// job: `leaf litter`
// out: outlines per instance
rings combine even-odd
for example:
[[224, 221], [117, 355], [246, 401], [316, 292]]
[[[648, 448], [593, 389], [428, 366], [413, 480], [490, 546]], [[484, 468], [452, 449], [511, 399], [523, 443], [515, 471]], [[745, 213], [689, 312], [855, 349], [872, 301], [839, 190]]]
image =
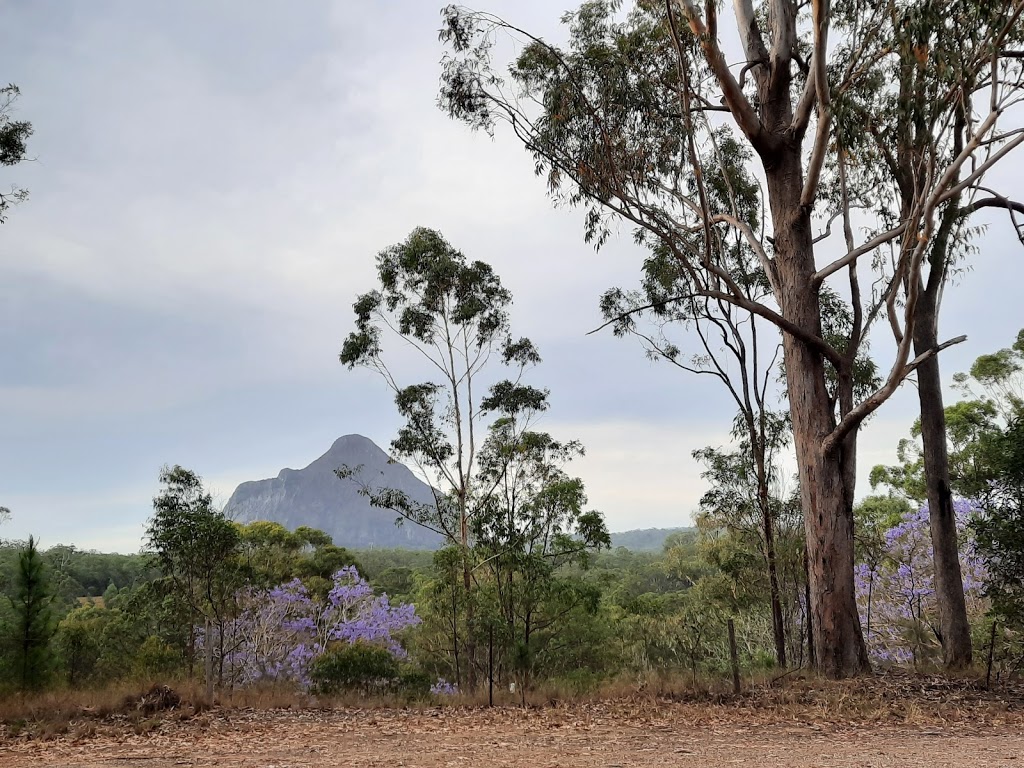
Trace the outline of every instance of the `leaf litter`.
[[165, 716], [142, 729], [129, 715], [114, 715], [95, 722], [69, 723], [66, 731], [44, 739], [27, 728], [12, 736], [7, 726], [0, 727], [0, 765], [7, 768], [47, 765], [87, 768], [118, 766], [153, 768], [223, 766], [230, 768], [289, 768], [331, 766], [365, 766], [369, 768], [496, 768], [500, 766], [608, 768], [742, 765], [757, 766], [1003, 766], [1019, 764], [1024, 752], [1024, 691], [1005, 688], [993, 693], [970, 681], [904, 675], [835, 683], [796, 681], [781, 687], [761, 686], [738, 696], [699, 694], [664, 696], [645, 694], [605, 701], [579, 701], [532, 708], [496, 707], [261, 709], [222, 709]]

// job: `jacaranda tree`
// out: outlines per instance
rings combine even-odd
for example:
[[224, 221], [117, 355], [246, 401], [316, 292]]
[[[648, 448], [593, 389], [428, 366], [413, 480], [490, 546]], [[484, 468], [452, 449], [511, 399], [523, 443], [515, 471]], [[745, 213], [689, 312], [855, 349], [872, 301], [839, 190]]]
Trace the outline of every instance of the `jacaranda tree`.
[[[407, 604], [392, 606], [386, 595], [375, 595], [372, 588], [353, 566], [348, 566], [334, 573], [331, 590], [324, 600], [310, 594], [300, 580], [296, 579], [269, 590], [245, 590], [238, 597], [242, 610], [237, 617], [225, 625], [223, 646], [228, 649], [225, 664], [234, 682], [243, 686], [261, 682], [291, 682], [306, 688], [310, 685], [309, 666], [333, 645], [362, 643], [380, 647], [396, 658], [404, 658], [407, 654], [397, 638], [402, 631], [419, 623], [414, 606]], [[221, 647], [220, 638], [214, 638], [215, 646]]]
[[[880, 557], [858, 564], [855, 575], [858, 603], [869, 652], [873, 660], [882, 664], [927, 664], [942, 660], [942, 631], [930, 532], [930, 513], [925, 505], [905, 514], [897, 524], [884, 532]], [[955, 506], [958, 528], [964, 533], [958, 547], [968, 619], [980, 619], [988, 607], [983, 593], [988, 576], [982, 557], [978, 554], [973, 540], [967, 536], [970, 519], [977, 509], [969, 502], [957, 499]]]
[[[690, 295], [724, 302], [765, 319], [781, 331], [788, 397], [805, 522], [816, 663], [826, 675], [842, 676], [867, 670], [868, 659], [853, 588], [853, 512], [858, 428], [924, 363], [955, 339], [914, 350], [916, 310], [931, 248], [946, 210], [983, 185], [986, 173], [1024, 142], [1009, 112], [1020, 105], [1022, 61], [1011, 46], [1024, 1], [966, 3], [960, 17], [946, 14], [942, 3], [925, 3], [945, 35], [956, 35], [960, 25], [972, 25], [971, 67], [983, 64], [989, 74], [977, 81], [954, 74], [962, 69], [920, 50], [921, 76], [937, 85], [936, 98], [966, 105], [966, 130], [959, 137], [949, 124], [940, 121], [912, 162], [918, 184], [902, 206], [895, 195], [896, 178], [883, 164], [870, 185], [856, 176], [860, 159], [844, 130], [842, 108], [859, 93], [870, 99], [901, 64], [895, 37], [919, 1], [737, 0], [733, 6], [742, 59], [733, 66], [723, 49], [719, 4], [677, 0], [640, 0], [623, 14], [620, 1], [592, 0], [565, 16], [570, 41], [557, 47], [495, 16], [454, 6], [444, 9], [441, 36], [451, 51], [443, 63], [440, 104], [454, 117], [487, 131], [504, 120], [532, 155], [556, 199], [585, 208], [588, 239], [600, 245], [608, 237], [614, 219], [634, 227], [638, 242], [664, 249], [687, 276]], [[713, 204], [709, 183], [713, 166], [730, 167], [723, 153], [727, 138], [750, 150], [747, 175], [725, 179], [764, 178], [757, 191], [766, 215], [752, 225], [728, 194], [726, 211]], [[889, 367], [871, 393], [861, 396], [856, 389], [858, 361], [875, 322], [893, 331]], [[769, 291], [762, 299], [752, 299], [718, 243], [740, 236], [755, 257]], [[823, 296], [846, 295], [851, 323], [840, 339], [830, 338], [824, 326]], [[891, 131], [909, 96], [877, 101], [873, 122], [860, 127], [899, 140]], [[518, 40], [520, 52], [507, 74], [496, 58], [500, 34]], [[853, 219], [861, 207], [869, 211], [864, 221]]]

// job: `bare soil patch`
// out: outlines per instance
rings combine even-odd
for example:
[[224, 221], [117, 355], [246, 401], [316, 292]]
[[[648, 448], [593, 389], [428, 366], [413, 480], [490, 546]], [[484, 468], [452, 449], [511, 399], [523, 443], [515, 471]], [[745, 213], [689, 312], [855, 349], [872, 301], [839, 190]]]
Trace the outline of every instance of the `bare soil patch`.
[[499, 766], [609, 768], [673, 766], [957, 766], [1024, 766], [1024, 703], [1019, 696], [997, 697], [959, 686], [916, 681], [878, 687], [862, 681], [847, 684], [796, 686], [785, 691], [754, 692], [740, 697], [688, 697], [674, 700], [643, 697], [532, 708], [332, 709], [273, 710], [227, 709], [147, 720], [117, 718], [69, 723], [66, 731], [50, 738], [0, 731], [0, 766], [11, 768], [46, 765], [74, 768], [170, 768], [174, 766], [225, 766], [229, 768], [281, 768], [349, 766], [423, 768], [490, 768]]

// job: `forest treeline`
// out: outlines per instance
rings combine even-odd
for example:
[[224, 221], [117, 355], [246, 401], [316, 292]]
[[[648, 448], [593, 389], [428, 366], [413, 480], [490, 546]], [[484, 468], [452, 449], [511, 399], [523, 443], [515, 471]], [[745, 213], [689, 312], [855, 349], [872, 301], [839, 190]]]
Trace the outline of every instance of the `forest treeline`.
[[[380, 549], [349, 552], [315, 529], [288, 530], [274, 522], [234, 523], [217, 510], [197, 474], [177, 466], [163, 469], [143, 554], [99, 554], [60, 544], [41, 551], [33, 541], [0, 544], [0, 685], [4, 690], [101, 687], [118, 681], [206, 681], [213, 693], [266, 685], [301, 691], [436, 698], [493, 684], [525, 694], [541, 683], [583, 693], [615, 679], [686, 678], [696, 684], [729, 674], [728, 620], [734, 621], [743, 674], [812, 666], [802, 508], [794, 492], [773, 499], [775, 585], [758, 508], [758, 483], [742, 445], [736, 453], [709, 448], [698, 452], [709, 487], [695, 515], [696, 527], [671, 533], [658, 553], [613, 548], [599, 517], [575, 524], [583, 500], [574, 481], [550, 468], [520, 508], [498, 503], [491, 512], [507, 526], [501, 540], [479, 520], [465, 549], [457, 541], [437, 552]], [[995, 681], [1017, 674], [1024, 660], [1024, 542], [1021, 507], [1024, 496], [1024, 330], [1010, 347], [980, 357], [956, 382], [962, 399], [947, 408], [964, 588], [974, 647], [992, 652]], [[873, 469], [875, 492], [855, 506], [857, 604], [873, 665], [931, 670], [943, 663], [918, 426], [898, 446], [899, 464]], [[785, 662], [778, 659], [773, 592], [782, 611]], [[472, 565], [469, 590], [462, 575], [466, 560]]]
[[[22, 688], [87, 684], [117, 675], [202, 677], [208, 689], [274, 684], [327, 693], [342, 690], [440, 696], [498, 683], [522, 692], [556, 678], [584, 687], [617, 674], [713, 674], [723, 666], [725, 626], [734, 623], [745, 666], [803, 667], [837, 679], [891, 664], [969, 670], [984, 648], [998, 676], [1019, 671], [1024, 571], [1023, 335], [956, 377], [960, 400], [950, 406], [940, 355], [967, 337], [939, 337], [942, 298], [974, 258], [985, 210], [1022, 243], [1024, 204], [993, 188], [999, 166], [1024, 144], [1024, 0], [735, 1], [732, 30], [716, 3], [589, 0], [563, 16], [564, 42], [557, 44], [492, 14], [452, 5], [442, 9], [439, 106], [455, 121], [522, 144], [554, 203], [581, 210], [586, 241], [599, 247], [621, 229], [632, 236], [638, 255], [638, 284], [611, 287], [598, 299], [605, 330], [638, 343], [650, 360], [719, 382], [730, 403], [731, 441], [694, 452], [707, 484], [692, 537], [674, 537], [656, 558], [607, 553], [610, 533], [571, 468], [586, 446], [542, 429], [552, 404], [549, 390], [532, 380], [542, 359], [532, 340], [513, 334], [511, 294], [489, 262], [470, 259], [434, 230], [422, 226], [376, 256], [376, 283], [355, 299], [353, 327], [339, 351], [343, 366], [378, 373], [401, 422], [389, 453], [430, 481], [433, 500], [414, 499], [353, 467], [337, 467], [338, 482], [354, 484], [373, 506], [439, 535], [446, 545], [425, 566], [394, 565], [378, 574], [316, 530], [235, 525], [214, 508], [198, 474], [177, 465], [164, 469], [145, 543], [152, 558], [132, 585], [104, 589], [103, 604], [76, 605], [75, 582], [30, 540], [19, 545], [2, 615], [6, 684]], [[874, 470], [875, 495], [859, 502], [857, 450], [860, 431], [902, 386], [914, 382], [920, 415], [894, 466]], [[31, 125], [9, 118], [17, 88], [0, 93], [1, 165], [22, 162]], [[743, 58], [730, 62], [721, 40], [738, 40]]]

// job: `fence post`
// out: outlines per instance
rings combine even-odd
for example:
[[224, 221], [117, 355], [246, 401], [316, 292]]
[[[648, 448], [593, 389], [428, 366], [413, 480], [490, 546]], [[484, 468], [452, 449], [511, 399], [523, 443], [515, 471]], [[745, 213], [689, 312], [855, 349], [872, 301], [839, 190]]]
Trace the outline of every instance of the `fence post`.
[[990, 688], [994, 653], [994, 646], [996, 637], [997, 621], [993, 620], [991, 631], [987, 662], [986, 683], [986, 690]]
[[206, 617], [204, 627], [205, 674], [206, 680], [206, 699], [209, 706], [213, 706], [213, 693], [214, 689], [213, 672], [213, 647], [211, 634], [212, 628], [210, 617]]
[[738, 658], [738, 654], [735, 636], [734, 620], [730, 618], [727, 622], [733, 683], [733, 694], [740, 694], [740, 682]]

